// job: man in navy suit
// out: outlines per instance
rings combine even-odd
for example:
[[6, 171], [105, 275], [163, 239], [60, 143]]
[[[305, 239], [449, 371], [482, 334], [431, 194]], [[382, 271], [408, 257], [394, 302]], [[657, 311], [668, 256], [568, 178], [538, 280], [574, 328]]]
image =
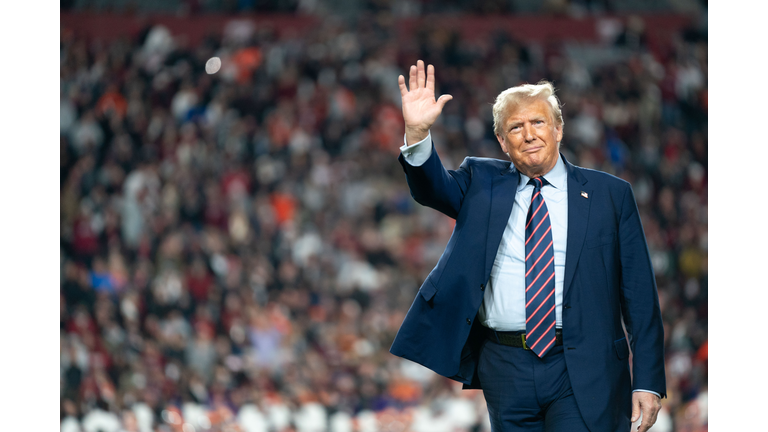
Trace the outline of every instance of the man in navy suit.
[[[456, 219], [454, 231], [441, 258], [421, 287], [389, 351], [465, 384], [464, 388], [483, 388], [493, 431], [626, 431], [642, 415], [641, 432], [652, 427], [666, 393], [663, 345], [663, 329], [653, 270], [631, 185], [607, 173], [572, 166], [559, 152], [564, 126], [559, 103], [549, 82], [513, 87], [501, 93], [494, 104], [494, 129], [501, 148], [511, 161], [468, 157], [457, 170], [445, 170], [432, 143], [429, 131], [451, 95], [434, 98], [434, 68], [420, 61], [410, 68], [408, 89], [403, 76], [399, 78], [405, 124], [405, 141], [400, 158], [414, 200]], [[633, 357], [631, 376], [629, 361], [630, 346]]]

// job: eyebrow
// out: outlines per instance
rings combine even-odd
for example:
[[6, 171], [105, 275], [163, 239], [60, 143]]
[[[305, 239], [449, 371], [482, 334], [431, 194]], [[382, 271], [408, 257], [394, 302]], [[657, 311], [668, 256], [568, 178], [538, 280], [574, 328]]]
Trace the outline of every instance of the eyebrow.
[[[508, 129], [512, 129], [513, 127], [518, 126], [524, 123], [524, 121], [520, 120], [516, 120], [518, 121], [511, 121], [508, 125]], [[532, 122], [537, 121], [545, 121], [547, 120], [546, 116], [535, 116], [528, 119]]]

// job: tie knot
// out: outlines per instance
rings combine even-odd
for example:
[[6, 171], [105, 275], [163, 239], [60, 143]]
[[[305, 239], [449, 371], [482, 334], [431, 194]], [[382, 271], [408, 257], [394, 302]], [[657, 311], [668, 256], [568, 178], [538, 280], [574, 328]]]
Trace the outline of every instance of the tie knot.
[[535, 189], [539, 189], [545, 185], [547, 185], [550, 183], [543, 177], [539, 177], [537, 178], [533, 178], [529, 180], [528, 184], [533, 185]]

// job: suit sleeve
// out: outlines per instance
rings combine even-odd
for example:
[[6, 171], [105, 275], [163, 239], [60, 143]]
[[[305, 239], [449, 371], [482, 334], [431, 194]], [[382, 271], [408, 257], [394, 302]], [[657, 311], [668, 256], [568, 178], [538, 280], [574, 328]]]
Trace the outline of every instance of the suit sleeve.
[[628, 183], [623, 198], [619, 229], [619, 249], [621, 264], [621, 288], [622, 310], [633, 355], [633, 389], [651, 390], [666, 397], [666, 389], [664, 365], [664, 333], [656, 284], [647, 244], [633, 192]]
[[471, 159], [465, 158], [458, 170], [448, 170], [444, 168], [432, 143], [431, 155], [421, 166], [413, 166], [409, 164], [401, 153], [398, 159], [404, 170], [409, 188], [412, 196], [418, 203], [435, 209], [454, 219], [458, 216], [463, 200], [471, 180], [471, 169], [470, 165]]

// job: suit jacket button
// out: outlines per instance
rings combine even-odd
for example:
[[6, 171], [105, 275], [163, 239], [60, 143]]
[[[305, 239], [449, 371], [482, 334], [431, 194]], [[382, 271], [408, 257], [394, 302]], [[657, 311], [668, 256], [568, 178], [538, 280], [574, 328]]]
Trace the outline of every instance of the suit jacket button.
[[471, 321], [468, 317], [466, 320], [466, 321], [468, 325], [471, 325]]
[[485, 286], [484, 288], [484, 284], [481, 284], [480, 287], [481, 290], [484, 290]]

